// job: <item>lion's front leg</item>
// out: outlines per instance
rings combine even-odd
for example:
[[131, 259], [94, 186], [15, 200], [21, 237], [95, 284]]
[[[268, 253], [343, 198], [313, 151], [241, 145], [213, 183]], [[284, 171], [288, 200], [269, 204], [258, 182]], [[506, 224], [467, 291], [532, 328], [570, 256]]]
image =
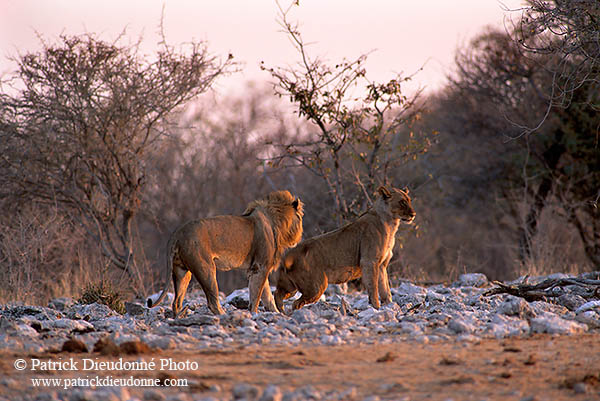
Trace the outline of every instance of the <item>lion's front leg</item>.
[[[269, 291], [266, 295], [267, 302], [271, 302], [276, 311], [277, 311], [272, 294], [269, 287], [266, 291], [264, 288], [266, 283], [268, 283], [268, 270], [255, 265], [248, 268], [249, 292], [250, 299], [249, 310], [254, 313], [257, 312], [260, 299], [263, 297], [263, 292]], [[264, 305], [267, 307], [268, 303]]]
[[262, 293], [261, 300], [263, 304], [267, 311], [274, 312], [280, 312], [276, 305], [276, 303], [269, 284], [268, 276], [267, 274], [267, 278], [263, 287], [263, 291]]

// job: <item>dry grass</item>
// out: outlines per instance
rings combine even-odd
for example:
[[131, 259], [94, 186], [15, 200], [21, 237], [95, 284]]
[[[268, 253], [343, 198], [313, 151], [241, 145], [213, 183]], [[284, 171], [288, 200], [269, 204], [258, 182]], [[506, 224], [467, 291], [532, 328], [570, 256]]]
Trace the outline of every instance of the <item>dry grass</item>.
[[585, 252], [578, 236], [558, 210], [547, 208], [540, 217], [538, 231], [533, 237], [529, 239], [531, 246], [531, 255], [522, 263], [517, 264], [515, 271], [517, 276], [527, 275], [532, 276], [540, 276], [555, 273], [563, 273], [573, 275], [577, 275], [591, 269], [586, 259]]
[[86, 238], [85, 232], [73, 224], [67, 216], [62, 215], [52, 208], [30, 205], [14, 213], [1, 216], [0, 227], [0, 274], [3, 278], [3, 284], [0, 288], [0, 303], [17, 302], [44, 305], [53, 298], [62, 297], [78, 298], [87, 284], [110, 280], [116, 283], [124, 283], [124, 278], [119, 274], [110, 273], [105, 260]]
[[78, 300], [79, 303], [85, 304], [100, 303], [106, 305], [116, 312], [122, 314], [126, 313], [122, 295], [119, 291], [115, 289], [111, 282], [107, 280], [102, 280], [97, 283], [91, 283], [87, 284]]

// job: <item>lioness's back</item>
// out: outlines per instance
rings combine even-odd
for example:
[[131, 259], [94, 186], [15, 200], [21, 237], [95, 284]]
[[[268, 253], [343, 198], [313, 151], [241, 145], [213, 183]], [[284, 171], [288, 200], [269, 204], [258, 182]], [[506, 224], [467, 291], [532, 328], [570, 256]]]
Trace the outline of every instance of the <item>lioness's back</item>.
[[290, 254], [297, 255], [304, 254], [308, 259], [308, 263], [318, 263], [325, 268], [331, 266], [339, 266], [343, 265], [350, 266], [358, 265], [360, 254], [360, 245], [362, 233], [369, 224], [372, 224], [372, 216], [365, 214], [355, 221], [332, 231], [316, 236], [301, 242], [297, 247], [289, 251]]

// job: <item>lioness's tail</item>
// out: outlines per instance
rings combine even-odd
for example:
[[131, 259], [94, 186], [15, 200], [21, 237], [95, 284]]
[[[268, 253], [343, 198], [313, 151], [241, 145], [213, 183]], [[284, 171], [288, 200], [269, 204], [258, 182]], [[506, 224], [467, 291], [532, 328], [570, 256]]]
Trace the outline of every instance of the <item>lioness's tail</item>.
[[173, 268], [173, 259], [177, 245], [176, 236], [173, 234], [170, 238], [167, 245], [167, 251], [166, 255], [167, 261], [167, 268], [165, 274], [165, 286], [162, 291], [158, 299], [153, 303], [151, 298], [147, 298], [147, 306], [150, 308], [155, 306], [161, 303], [167, 295], [170, 284], [169, 276], [172, 274]]

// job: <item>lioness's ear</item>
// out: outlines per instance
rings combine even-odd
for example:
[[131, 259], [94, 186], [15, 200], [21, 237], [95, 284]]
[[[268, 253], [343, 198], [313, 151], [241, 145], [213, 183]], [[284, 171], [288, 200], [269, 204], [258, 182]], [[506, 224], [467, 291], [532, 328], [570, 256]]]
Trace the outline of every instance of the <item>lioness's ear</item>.
[[391, 198], [392, 195], [391, 194], [389, 190], [384, 186], [380, 186], [378, 190], [384, 200]]
[[297, 197], [292, 203], [292, 206], [295, 207], [293, 208], [297, 210], [299, 205], [299, 200]]

